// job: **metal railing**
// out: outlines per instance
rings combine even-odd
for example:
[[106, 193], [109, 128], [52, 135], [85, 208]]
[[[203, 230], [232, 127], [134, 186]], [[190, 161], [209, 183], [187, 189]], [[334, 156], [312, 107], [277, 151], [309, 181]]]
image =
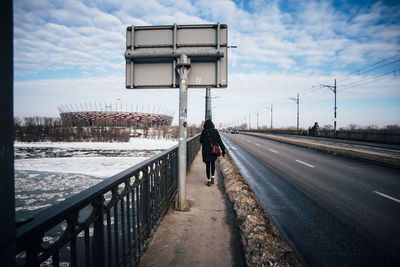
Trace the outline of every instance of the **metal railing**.
[[392, 132], [389, 130], [338, 130], [336, 132], [336, 137], [333, 130], [319, 130], [318, 133], [314, 132], [310, 132], [306, 130], [300, 130], [272, 129], [266, 129], [264, 130], [240, 130], [243, 132], [257, 132], [261, 133], [284, 134], [310, 136], [319, 137], [334, 138], [346, 140], [362, 141], [367, 142], [383, 143], [396, 145], [400, 144], [400, 132]]
[[[177, 190], [178, 165], [178, 145], [170, 149], [115, 175], [104, 181], [66, 200], [39, 213], [29, 222], [17, 228], [17, 251], [16, 258], [18, 266], [106, 266], [135, 266], [148, 240], [166, 212]], [[200, 148], [199, 139], [201, 135], [197, 135], [188, 140], [187, 151], [187, 170]]]

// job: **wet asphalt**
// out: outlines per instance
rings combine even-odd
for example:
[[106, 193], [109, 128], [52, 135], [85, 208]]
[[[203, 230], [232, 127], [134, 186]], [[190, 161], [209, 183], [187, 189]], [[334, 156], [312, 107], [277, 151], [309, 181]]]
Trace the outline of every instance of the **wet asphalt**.
[[400, 199], [400, 171], [363, 162], [339, 157], [253, 136], [241, 135], [223, 134], [223, 140], [228, 148], [230, 154], [255, 192], [264, 208], [285, 239], [294, 250], [299, 260], [306, 266], [400, 266], [400, 202], [395, 201]]

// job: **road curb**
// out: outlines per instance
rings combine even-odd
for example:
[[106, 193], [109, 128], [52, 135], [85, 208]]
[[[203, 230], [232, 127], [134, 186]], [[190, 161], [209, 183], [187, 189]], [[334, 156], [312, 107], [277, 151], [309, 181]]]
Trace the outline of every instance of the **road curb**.
[[367, 162], [396, 169], [400, 169], [400, 159], [381, 153], [375, 153], [367, 151], [361, 151], [357, 149], [341, 147], [325, 144], [319, 144], [306, 141], [298, 140], [270, 134], [266, 134], [252, 133], [242, 132], [243, 134], [261, 137], [263, 138], [281, 142], [311, 149], [318, 151], [343, 157], [350, 158]]

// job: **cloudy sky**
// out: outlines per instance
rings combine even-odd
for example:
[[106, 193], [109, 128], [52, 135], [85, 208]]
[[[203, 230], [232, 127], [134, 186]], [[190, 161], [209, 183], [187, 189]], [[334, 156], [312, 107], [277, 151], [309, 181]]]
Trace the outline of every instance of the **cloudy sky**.
[[[291, 99], [300, 94], [300, 127], [307, 128], [317, 121], [321, 126], [333, 124], [334, 93], [329, 89], [320, 85], [332, 85], [337, 78], [337, 127], [345, 127], [352, 123], [363, 126], [376, 125], [380, 127], [390, 124], [400, 124], [400, 4], [396, 1], [313, 1], [295, 0], [279, 1], [203, 0], [199, 1], [185, 0], [88, 0], [84, 1], [66, 0], [14, 0], [14, 114], [19, 117], [34, 116], [59, 116], [57, 108], [62, 105], [83, 106], [88, 108], [111, 103], [119, 109], [171, 112], [175, 117], [173, 124], [177, 124], [178, 102], [178, 89], [161, 89], [131, 90], [125, 89], [125, 34], [127, 25], [207, 24], [223, 23], [228, 25], [229, 44], [238, 47], [229, 49], [229, 67], [228, 89], [211, 89], [213, 100], [213, 119], [216, 124], [230, 125], [247, 121], [253, 127], [257, 127], [257, 111], [260, 126], [271, 125], [271, 105], [273, 106], [273, 127], [287, 127], [296, 125], [296, 102]], [[188, 116], [189, 124], [199, 124], [204, 117], [204, 105], [205, 89], [189, 89]]]

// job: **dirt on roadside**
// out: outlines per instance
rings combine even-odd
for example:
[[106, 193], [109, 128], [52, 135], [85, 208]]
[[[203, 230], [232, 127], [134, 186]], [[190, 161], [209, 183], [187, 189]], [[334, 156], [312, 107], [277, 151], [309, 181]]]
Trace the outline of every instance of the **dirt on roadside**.
[[277, 230], [268, 217], [251, 188], [241, 174], [240, 171], [231, 158], [228, 153], [225, 157], [219, 157], [219, 166], [223, 176], [223, 181], [226, 193], [233, 206], [235, 212], [246, 261], [247, 266], [301, 266], [295, 256], [293, 251], [284, 241]]

